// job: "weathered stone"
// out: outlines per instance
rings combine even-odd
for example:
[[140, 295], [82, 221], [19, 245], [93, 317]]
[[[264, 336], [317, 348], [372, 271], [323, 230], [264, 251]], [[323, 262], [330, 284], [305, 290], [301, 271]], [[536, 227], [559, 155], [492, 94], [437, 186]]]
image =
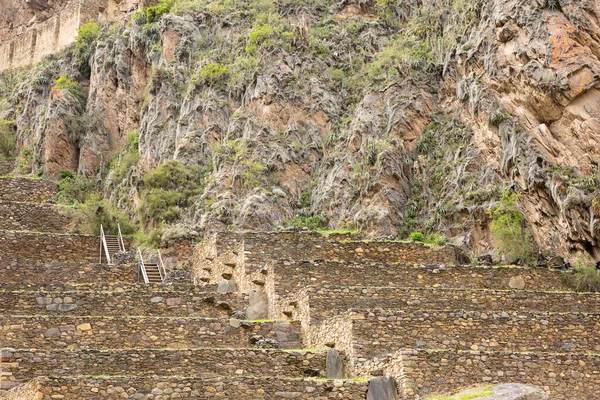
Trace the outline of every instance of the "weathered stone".
[[77, 309], [78, 306], [75, 304], [62, 304], [58, 305], [58, 311], [65, 312], [73, 311]]
[[152, 303], [158, 303], [163, 301], [164, 299], [163, 297], [157, 296], [150, 299], [151, 304]]
[[49, 337], [51, 337], [60, 336], [60, 332], [59, 328], [54, 327], [49, 329], [44, 333], [44, 336]]
[[92, 329], [91, 324], [87, 323], [84, 323], [76, 326], [77, 330], [82, 331], [88, 331]]
[[0, 360], [4, 362], [8, 362], [13, 356], [13, 352], [12, 352], [7, 349], [1, 349], [0, 352]]
[[293, 392], [275, 392], [275, 397], [277, 397], [289, 399], [293, 399], [301, 397], [302, 395], [301, 393]]
[[326, 366], [326, 375], [327, 379], [340, 379], [344, 378], [344, 361], [338, 351], [334, 349], [330, 349], [327, 353]]
[[485, 400], [546, 400], [550, 397], [539, 388], [530, 385], [516, 384], [502, 384], [492, 388], [492, 396], [481, 397], [478, 399]]
[[366, 399], [369, 400], [398, 400], [394, 378], [388, 377], [378, 377], [370, 379]]
[[166, 301], [166, 305], [169, 306], [177, 306], [182, 304], [182, 299], [180, 298], [168, 298]]
[[53, 303], [53, 299], [50, 297], [37, 297], [36, 300], [37, 304], [42, 305], [49, 305]]
[[267, 318], [268, 314], [268, 301], [266, 295], [263, 291], [259, 290], [251, 290], [249, 293], [249, 306], [246, 312], [246, 318], [249, 320], [258, 320]]
[[519, 275], [518, 275], [511, 277], [509, 283], [509, 287], [513, 289], [517, 289], [521, 290], [525, 288], [526, 283], [523, 277]]
[[225, 280], [218, 283], [217, 292], [222, 294], [233, 293], [237, 290], [237, 286], [234, 280]]

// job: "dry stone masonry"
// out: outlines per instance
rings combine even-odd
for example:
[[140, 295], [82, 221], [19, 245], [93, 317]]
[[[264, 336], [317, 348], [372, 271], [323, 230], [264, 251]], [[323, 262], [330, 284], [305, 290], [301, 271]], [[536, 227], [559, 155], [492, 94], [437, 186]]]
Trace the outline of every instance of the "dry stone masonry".
[[461, 266], [453, 247], [431, 248], [422, 244], [369, 240], [349, 235], [330, 235], [296, 232], [264, 233], [216, 233], [198, 244], [182, 243], [169, 250], [178, 258], [189, 259], [189, 278], [168, 284], [148, 285], [137, 283], [137, 265], [97, 265], [98, 239], [66, 233], [66, 217], [50, 203], [57, 189], [45, 181], [2, 178], [0, 184], [6, 188], [0, 200], [0, 252], [0, 392], [35, 378], [41, 399], [182, 399], [329, 399], [418, 400], [432, 394], [455, 392], [465, 387], [492, 384], [534, 384], [555, 399], [595, 399], [600, 388], [599, 294], [570, 292], [561, 273], [544, 268]]

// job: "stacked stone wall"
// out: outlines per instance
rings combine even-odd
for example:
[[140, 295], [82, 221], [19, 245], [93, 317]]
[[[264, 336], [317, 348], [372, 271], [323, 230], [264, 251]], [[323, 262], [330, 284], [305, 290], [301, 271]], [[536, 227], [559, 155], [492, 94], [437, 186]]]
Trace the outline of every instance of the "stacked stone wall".
[[[376, 309], [372, 310], [353, 310], [324, 322], [320, 333], [313, 335], [312, 346], [322, 346], [325, 340], [335, 339], [346, 352], [352, 353], [353, 358], [366, 360], [385, 356], [392, 351], [409, 348], [440, 349], [528, 352], [583, 353], [597, 352], [600, 348], [600, 338], [597, 334], [600, 329], [600, 314], [567, 313], [499, 312], [460, 311], [408, 311]], [[342, 329], [350, 331], [351, 341], [336, 337]]]
[[43, 284], [66, 282], [78, 283], [89, 282], [135, 282], [137, 279], [137, 266], [133, 265], [120, 267], [104, 264], [90, 264], [89, 262], [77, 263], [54, 262], [29, 260], [23, 260], [13, 259], [6, 262], [6, 260], [0, 268], [5, 273], [0, 273], [0, 282], [5, 283], [45, 283]]
[[[221, 377], [204, 380], [198, 379], [180, 378], [176, 380], [170, 380], [159, 378], [127, 377], [121, 379], [113, 378], [109, 380], [95, 379], [51, 378], [42, 382], [43, 400], [58, 398], [53, 396], [65, 396], [59, 398], [70, 399], [94, 398], [123, 399], [123, 393], [127, 393], [131, 397], [142, 396], [147, 398], [148, 388], [154, 388], [151, 393], [161, 398], [193, 398], [197, 399], [212, 398], [225, 398], [231, 400], [241, 400], [270, 398], [279, 399], [294, 399], [305, 400], [312, 399], [339, 398], [355, 399], [364, 398], [368, 387], [368, 382], [289, 379], [281, 377], [264, 378], [254, 377]], [[266, 393], [273, 397], [266, 397]]]
[[247, 302], [241, 294], [219, 294], [203, 291], [202, 288], [183, 285], [176, 290], [167, 288], [156, 290], [143, 284], [134, 286], [120, 285], [114, 287], [110, 290], [40, 290], [36, 291], [24, 290], [0, 290], [0, 313], [12, 315], [38, 315], [42, 314], [53, 315], [108, 316], [114, 315], [131, 316], [143, 315], [150, 316], [184, 316], [226, 318], [235, 311], [245, 309]]
[[569, 288], [562, 273], [540, 268], [500, 267], [449, 266], [442, 268], [432, 268], [415, 265], [365, 264], [355, 264], [328, 262], [318, 263], [302, 263], [276, 262], [273, 269], [275, 292], [284, 295], [292, 294], [309, 285], [335, 284], [343, 282], [344, 286], [361, 286], [367, 278], [370, 285], [383, 287], [392, 285], [410, 287], [439, 288], [480, 288], [509, 289], [513, 286], [522, 284], [522, 288], [530, 290], [565, 290]]
[[307, 296], [309, 303], [309, 315], [296, 315], [295, 318], [313, 323], [319, 322], [351, 309], [371, 309], [381, 307], [411, 310], [464, 310], [490, 312], [515, 311], [531, 311], [595, 313], [600, 300], [600, 294], [565, 292], [543, 292], [452, 289], [429, 289], [389, 287], [385, 288], [365, 287], [322, 287], [320, 288], [309, 288], [297, 297]]
[[244, 242], [245, 260], [247, 264], [263, 264], [267, 261], [275, 260], [282, 261], [287, 260], [291, 261], [314, 260], [341, 261], [353, 263], [359, 263], [370, 262], [411, 264], [415, 263], [436, 264], [455, 264], [457, 255], [452, 247], [443, 247], [435, 250], [421, 243], [367, 241], [346, 241], [330, 240], [326, 237], [300, 233], [283, 235], [276, 233], [248, 233], [243, 236]]
[[231, 321], [227, 319], [198, 318], [182, 317], [176, 319], [168, 317], [99, 317], [79, 316], [75, 317], [57, 316], [0, 316], [0, 334], [3, 346], [15, 348], [57, 349], [67, 347], [86, 349], [153, 348], [166, 348], [177, 349], [211, 347], [216, 348], [253, 347], [259, 338], [278, 340], [283, 348], [300, 348], [282, 339], [291, 332], [295, 332], [299, 335], [300, 327], [298, 322], [292, 324], [281, 321], [253, 322]]
[[417, 399], [427, 394], [457, 391], [465, 387], [504, 383], [514, 383], [533, 384], [545, 390], [553, 400], [597, 400], [600, 387], [600, 357], [595, 355], [544, 353], [479, 352], [475, 351], [436, 351], [414, 350], [399, 352], [387, 359], [371, 365], [365, 369], [382, 368], [387, 373], [398, 378], [399, 387], [407, 399]]
[[66, 215], [64, 207], [57, 206], [50, 204], [26, 203], [4, 202], [0, 202], [0, 214], [3, 218], [0, 219], [0, 230], [30, 231], [59, 233], [68, 231], [70, 222], [70, 218]]
[[38, 375], [37, 371], [46, 371], [46, 375], [59, 376], [68, 371], [73, 375], [85, 371], [86, 375], [98, 376], [105, 375], [122, 375], [185, 376], [191, 370], [196, 370], [207, 376], [274, 376], [302, 378], [324, 376], [326, 352], [322, 351], [313, 352], [251, 349], [208, 349], [169, 350], [147, 349], [123, 350], [54, 350], [48, 351], [36, 350], [4, 349], [3, 354], [4, 363], [3, 374], [13, 381], [27, 381]]
[[93, 236], [46, 234], [23, 232], [0, 231], [0, 260], [4, 263], [13, 261], [27, 263], [27, 260], [46, 261], [75, 262], [98, 262], [99, 252], [99, 241], [98, 237]]
[[51, 201], [56, 196], [58, 189], [57, 184], [46, 180], [21, 178], [0, 178], [0, 201], [28, 202], [37, 203], [42, 203]]

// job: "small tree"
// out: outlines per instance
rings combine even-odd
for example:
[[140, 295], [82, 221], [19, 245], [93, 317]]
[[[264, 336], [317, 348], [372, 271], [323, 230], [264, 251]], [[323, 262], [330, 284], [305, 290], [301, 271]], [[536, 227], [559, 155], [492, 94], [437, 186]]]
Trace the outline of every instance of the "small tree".
[[516, 193], [511, 194], [509, 190], [504, 190], [502, 194], [500, 201], [494, 208], [487, 211], [492, 221], [490, 230], [497, 244], [499, 252], [503, 255], [510, 256], [525, 263], [531, 261], [532, 249], [531, 233], [525, 227], [525, 219], [523, 215], [516, 207], [516, 202], [519, 197]]

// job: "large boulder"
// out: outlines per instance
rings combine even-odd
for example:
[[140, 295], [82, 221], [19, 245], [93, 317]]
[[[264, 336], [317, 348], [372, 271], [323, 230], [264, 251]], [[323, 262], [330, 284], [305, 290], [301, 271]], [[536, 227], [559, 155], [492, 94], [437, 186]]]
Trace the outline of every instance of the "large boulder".
[[540, 389], [532, 385], [516, 384], [502, 384], [492, 388], [492, 396], [482, 397], [481, 400], [545, 400], [550, 397]]

